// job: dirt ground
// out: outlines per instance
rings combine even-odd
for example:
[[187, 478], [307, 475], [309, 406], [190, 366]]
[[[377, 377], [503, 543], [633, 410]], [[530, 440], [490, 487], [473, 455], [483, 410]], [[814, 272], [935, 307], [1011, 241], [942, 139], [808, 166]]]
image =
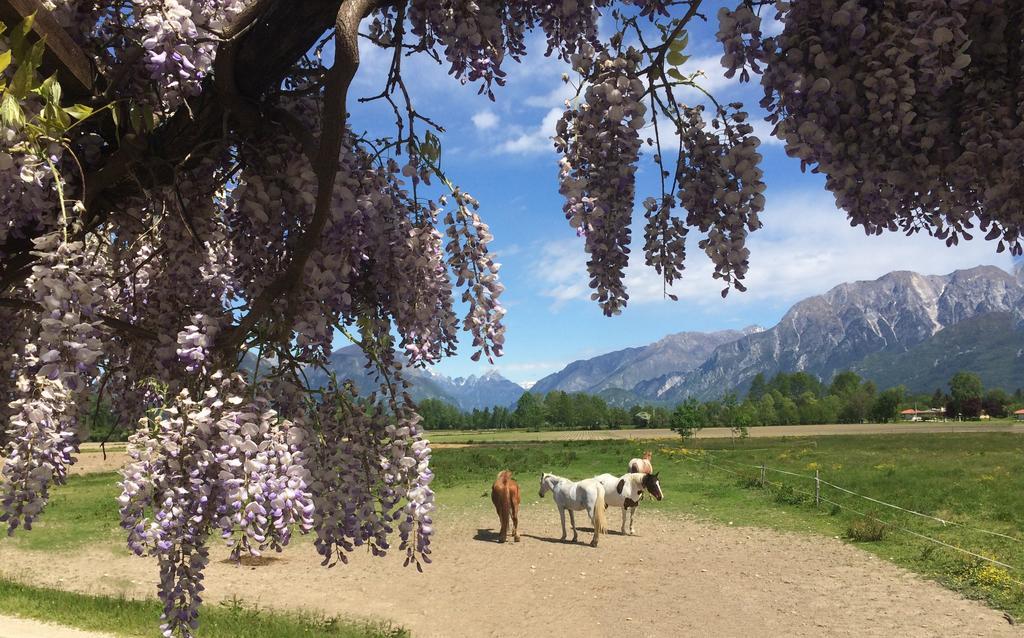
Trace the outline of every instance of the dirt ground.
[[116, 638], [112, 635], [93, 632], [88, 632], [33, 620], [4, 616], [0, 616], [0, 638]]
[[[715, 525], [641, 510], [635, 537], [604, 535], [598, 548], [560, 543], [557, 513], [550, 503], [523, 508], [523, 542], [503, 545], [494, 542], [495, 515], [480, 509], [439, 514], [433, 564], [422, 575], [402, 566], [399, 555], [380, 560], [359, 552], [347, 566], [323, 569], [308, 541], [259, 566], [236, 566], [222, 561], [226, 553], [219, 549], [206, 577], [208, 602], [237, 596], [267, 607], [305, 608], [329, 613], [389, 619], [411, 629], [415, 637], [506, 636], [542, 637], [649, 636], [938, 636], [1024, 636], [997, 612], [835, 539]], [[0, 545], [0, 572], [9, 577], [84, 592], [150, 596], [155, 589], [156, 571], [153, 562], [99, 548], [54, 559], [53, 555], [12, 550]], [[619, 514], [610, 512], [610, 524], [617, 529]]]

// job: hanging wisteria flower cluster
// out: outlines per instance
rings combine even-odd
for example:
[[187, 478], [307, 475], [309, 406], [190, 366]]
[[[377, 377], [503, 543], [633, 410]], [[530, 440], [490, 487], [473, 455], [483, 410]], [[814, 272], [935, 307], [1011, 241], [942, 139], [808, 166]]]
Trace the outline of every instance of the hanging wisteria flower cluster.
[[63, 483], [80, 443], [87, 434], [86, 421], [81, 413], [89, 385], [97, 377], [104, 336], [97, 315], [102, 306], [104, 283], [94, 270], [103, 264], [87, 259], [81, 243], [65, 243], [54, 233], [34, 241], [39, 259], [25, 283], [26, 291], [38, 309], [35, 328], [23, 327], [22, 350], [15, 354], [14, 385], [5, 429], [9, 438], [0, 483], [0, 519], [12, 532], [20, 525], [30, 530], [34, 520], [46, 505], [51, 485]]
[[872, 235], [896, 229], [911, 233], [923, 230], [951, 244], [970, 237], [976, 225], [988, 240], [998, 240], [997, 249], [1022, 254], [1021, 227], [1024, 222], [1024, 181], [1019, 177], [1024, 160], [1024, 77], [1021, 71], [1023, 5], [1007, 0], [989, 2], [917, 0], [896, 3], [865, 0], [830, 0], [822, 2], [778, 2], [775, 6], [785, 29], [777, 37], [761, 37], [759, 22], [745, 2], [733, 12], [723, 11], [720, 35], [726, 52], [723, 62], [747, 77], [748, 70], [760, 73], [765, 98], [761, 102], [789, 154], [826, 176], [826, 186], [852, 220]]
[[[224, 538], [233, 557], [282, 549], [294, 533], [310, 532], [327, 565], [361, 546], [383, 555], [397, 542], [408, 564], [428, 564], [434, 524], [429, 447], [401, 370], [406, 365], [427, 366], [455, 353], [461, 333], [469, 332], [473, 359], [501, 356], [505, 341], [501, 285], [480, 203], [441, 170], [440, 124], [415, 108], [401, 66], [412, 54], [435, 58], [460, 82], [474, 82], [491, 99], [505, 80], [505, 64], [523, 58], [530, 30], [541, 32], [545, 51], [575, 71], [577, 93], [556, 128], [564, 212], [585, 246], [594, 298], [608, 315], [623, 309], [640, 150], [646, 140], [661, 182], [660, 194], [643, 193], [645, 259], [672, 286], [684, 271], [687, 234], [694, 230], [727, 289], [742, 290], [750, 254], [746, 242], [765, 206], [757, 138], [744, 106], [708, 98], [689, 105], [678, 97], [701, 81], [686, 68], [687, 24], [704, 16], [701, 0], [425, 1], [340, 0], [303, 3], [231, 0], [46, 0], [47, 18], [8, 26], [1, 36], [0, 130], [0, 518], [10, 530], [31, 527], [72, 463], [92, 416], [85, 406], [110, 409], [117, 428], [129, 434], [131, 462], [122, 475], [121, 519], [133, 552], [156, 558], [166, 635], [193, 636], [214, 534]], [[839, 204], [866, 230], [925, 230], [954, 243], [976, 225], [1017, 254], [1024, 212], [1024, 104], [1021, 67], [1023, 5], [1008, 0], [771, 2], [750, 0], [718, 14], [724, 67], [743, 81], [760, 73], [770, 120], [792, 156], [824, 175]], [[362, 347], [377, 391], [360, 395], [345, 378], [319, 384], [339, 331]], [[355, 96], [360, 41], [389, 49], [390, 65], [379, 96]], [[346, 108], [355, 97], [384, 100], [394, 109], [394, 134], [362, 134]], [[761, 25], [771, 5], [783, 25], [781, 35]]]
[[[193, 397], [187, 389], [180, 392], [169, 405], [153, 410], [129, 439], [128, 452], [131, 461], [122, 471], [121, 518], [128, 535], [128, 545], [136, 554], [156, 556], [160, 565], [160, 583], [165, 633], [194, 630], [198, 624], [198, 607], [201, 600], [203, 569], [209, 561], [208, 537], [215, 532], [227, 540], [235, 560], [244, 552], [255, 555], [268, 548], [279, 550], [289, 542], [293, 528], [308, 532], [313, 526], [313, 500], [309, 487], [310, 475], [304, 460], [306, 430], [278, 416], [266, 398], [249, 399], [236, 394], [247, 390], [244, 378], [213, 373], [202, 396]], [[185, 330], [180, 340], [182, 347], [192, 343], [192, 331]]]
[[628, 297], [624, 286], [625, 269], [628, 264], [632, 211], [634, 203], [635, 173], [641, 145], [639, 130], [645, 126], [644, 83], [636, 76], [642, 57], [640, 50], [631, 48], [620, 54], [605, 52], [596, 53], [589, 47], [574, 56], [574, 67], [582, 74], [587, 74], [589, 82], [582, 101], [565, 112], [556, 126], [555, 147], [563, 156], [560, 162], [560, 191], [566, 199], [563, 209], [570, 224], [585, 240], [585, 248], [590, 257], [587, 265], [591, 280], [592, 295], [607, 315], [619, 314]]
[[[311, 464], [315, 510], [316, 547], [326, 565], [347, 561], [346, 554], [361, 546], [368, 546], [374, 555], [384, 555], [390, 547], [389, 538], [397, 527], [401, 549], [406, 555], [406, 564], [413, 562], [421, 569], [420, 561], [429, 563], [432, 529], [433, 493], [430, 486], [433, 475], [429, 467], [430, 449], [421, 429], [419, 415], [394, 399], [379, 405], [361, 403], [351, 387], [339, 388], [332, 384], [328, 388], [314, 418], [319, 427]], [[391, 409], [393, 419], [383, 419], [383, 409]]]

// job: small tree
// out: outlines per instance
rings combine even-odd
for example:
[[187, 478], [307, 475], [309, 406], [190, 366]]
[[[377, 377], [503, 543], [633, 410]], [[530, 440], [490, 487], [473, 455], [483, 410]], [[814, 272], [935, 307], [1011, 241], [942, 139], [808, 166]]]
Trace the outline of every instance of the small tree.
[[879, 394], [875, 400], [871, 408], [871, 418], [876, 421], [881, 422], [888, 422], [897, 420], [899, 416], [899, 407], [903, 403], [906, 392], [904, 386], [896, 386], [898, 387], [888, 389]]
[[517, 401], [516, 408], [512, 416], [512, 422], [516, 427], [525, 428], [538, 428], [544, 423], [544, 410], [543, 405], [536, 395], [530, 392], [526, 392], [521, 395]]
[[680, 435], [684, 441], [695, 436], [698, 431], [704, 427], [705, 423], [705, 415], [704, 406], [697, 399], [690, 397], [676, 407], [671, 416], [670, 422], [672, 429]]
[[980, 414], [982, 409], [983, 385], [979, 376], [973, 372], [959, 371], [949, 380], [950, 394], [950, 399], [947, 409], [947, 415], [951, 417], [977, 418]]

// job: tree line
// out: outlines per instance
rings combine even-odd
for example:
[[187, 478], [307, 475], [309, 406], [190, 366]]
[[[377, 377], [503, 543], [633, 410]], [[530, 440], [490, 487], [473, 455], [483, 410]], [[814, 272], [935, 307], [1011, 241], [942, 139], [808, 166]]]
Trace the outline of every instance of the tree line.
[[685, 436], [703, 427], [730, 427], [741, 431], [751, 427], [771, 425], [803, 425], [836, 423], [891, 422], [900, 419], [900, 411], [909, 408], [922, 409], [945, 408], [946, 419], [974, 419], [984, 414], [1001, 419], [1024, 406], [1024, 387], [1011, 394], [1000, 388], [985, 389], [979, 375], [969, 372], [957, 372], [950, 380], [946, 389], [938, 388], [933, 393], [913, 394], [901, 386], [880, 390], [870, 381], [851, 371], [839, 372], [828, 385], [807, 372], [779, 373], [769, 379], [764, 374], [756, 374], [744, 396], [733, 391], [717, 399], [706, 401], [689, 398], [673, 406], [654, 403], [636, 403], [628, 407], [611, 405], [599, 395], [553, 391], [543, 395], [525, 392], [513, 407], [497, 407], [464, 411], [440, 399], [424, 399], [418, 405], [427, 430], [457, 429], [518, 428], [535, 429], [673, 428]]

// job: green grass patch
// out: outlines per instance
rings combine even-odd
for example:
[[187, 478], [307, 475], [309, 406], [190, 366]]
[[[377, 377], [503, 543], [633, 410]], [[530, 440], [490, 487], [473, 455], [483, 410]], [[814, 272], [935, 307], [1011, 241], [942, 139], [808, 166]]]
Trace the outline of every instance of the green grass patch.
[[115, 473], [102, 473], [69, 477], [67, 485], [54, 488], [47, 508], [34, 524], [31, 531], [18, 529], [14, 536], [1, 542], [14, 544], [17, 548], [41, 551], [55, 551], [70, 550], [108, 541], [124, 540], [119, 525], [119, 516], [116, 498], [120, 492], [117, 482], [120, 476]]
[[[0, 613], [41, 620], [86, 630], [97, 631], [123, 636], [158, 636], [157, 621], [162, 606], [156, 601], [142, 601], [102, 596], [93, 596], [25, 585], [0, 578]], [[307, 613], [271, 611], [237, 601], [229, 601], [218, 605], [208, 604], [201, 610], [199, 636], [203, 638], [401, 638], [410, 636], [406, 630], [384, 623], [361, 622]]]

